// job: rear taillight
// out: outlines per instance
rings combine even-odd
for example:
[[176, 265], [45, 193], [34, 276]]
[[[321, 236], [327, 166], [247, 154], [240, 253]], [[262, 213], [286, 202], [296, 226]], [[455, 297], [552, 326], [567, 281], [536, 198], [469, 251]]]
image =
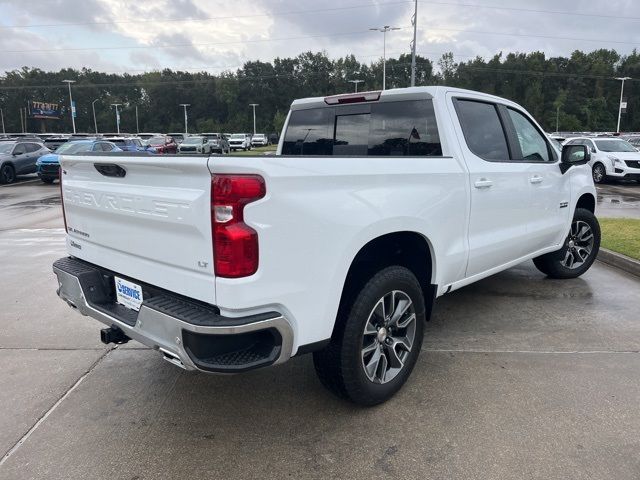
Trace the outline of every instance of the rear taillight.
[[244, 277], [254, 274], [258, 268], [259, 257], [258, 236], [256, 231], [244, 223], [244, 206], [265, 197], [266, 189], [264, 179], [258, 175], [217, 175], [212, 176], [211, 199], [211, 210], [212, 234], [215, 274], [220, 277], [233, 278]]
[[62, 211], [65, 230], [68, 233], [65, 210], [64, 206], [63, 189], [62, 182], [63, 184], [63, 171], [61, 166], [59, 169], [59, 181], [60, 191], [61, 205]]

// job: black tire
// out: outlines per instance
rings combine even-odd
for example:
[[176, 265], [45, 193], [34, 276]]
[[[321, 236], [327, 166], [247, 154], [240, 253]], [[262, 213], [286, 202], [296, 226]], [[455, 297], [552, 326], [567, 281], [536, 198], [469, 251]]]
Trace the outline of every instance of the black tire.
[[14, 183], [16, 179], [15, 170], [13, 166], [9, 164], [4, 164], [0, 169], [0, 184], [9, 184]]
[[605, 166], [599, 162], [594, 164], [592, 168], [592, 177], [595, 184], [602, 184], [606, 183], [607, 179], [606, 170]]
[[[543, 273], [552, 278], [559, 279], [567, 279], [576, 278], [582, 275], [591, 267], [597, 256], [600, 247], [601, 233], [598, 221], [594, 214], [587, 209], [577, 208], [575, 212], [570, 231], [561, 249], [538, 257], [533, 260], [536, 267]], [[573, 245], [577, 244], [574, 226], [584, 224], [588, 225], [593, 236], [593, 243], [590, 251], [582, 263], [576, 266], [570, 267], [566, 265], [567, 257], [575, 255], [569, 252]]]
[[55, 179], [51, 177], [41, 177], [41, 180], [46, 184], [53, 184]]
[[[409, 269], [398, 266], [391, 266], [380, 271], [371, 277], [355, 296], [350, 305], [341, 308], [330, 344], [313, 355], [315, 370], [322, 384], [336, 395], [363, 406], [371, 406], [382, 403], [389, 399], [402, 387], [414, 368], [422, 345], [425, 319], [425, 307], [423, 294], [419, 282]], [[365, 328], [375, 316], [378, 304], [394, 291], [411, 300], [413, 313], [415, 313], [415, 327], [410, 351], [405, 350], [400, 353], [405, 355], [397, 373], [387, 383], [374, 383], [365, 371]], [[385, 342], [375, 333], [371, 344], [375, 343], [373, 355], [389, 347], [389, 342], [394, 340], [392, 329], [397, 326], [389, 327], [389, 336]], [[373, 375], [379, 371], [377, 363]], [[382, 371], [391, 364], [382, 365]]]

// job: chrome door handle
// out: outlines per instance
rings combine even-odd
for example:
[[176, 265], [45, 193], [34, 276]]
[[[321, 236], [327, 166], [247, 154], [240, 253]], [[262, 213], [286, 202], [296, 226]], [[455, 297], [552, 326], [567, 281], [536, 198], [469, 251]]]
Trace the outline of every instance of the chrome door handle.
[[543, 181], [543, 177], [538, 175], [537, 175], [530, 178], [530, 182], [531, 184], [535, 184], [542, 183]]
[[479, 180], [475, 181], [474, 186], [479, 189], [486, 188], [490, 188], [493, 184], [494, 183], [490, 180], [485, 178], [480, 178]]

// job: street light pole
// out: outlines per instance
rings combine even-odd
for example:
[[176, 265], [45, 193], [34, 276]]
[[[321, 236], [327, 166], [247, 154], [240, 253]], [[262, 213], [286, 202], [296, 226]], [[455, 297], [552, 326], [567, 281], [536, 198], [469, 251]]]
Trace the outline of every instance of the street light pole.
[[136, 133], [139, 133], [139, 127], [138, 112], [138, 108], [136, 104], [135, 108], [136, 122]]
[[626, 80], [630, 80], [633, 78], [629, 77], [618, 77], [614, 79], [621, 81], [621, 90], [619, 108], [617, 126], [616, 132], [618, 133], [620, 132], [620, 128], [622, 109], [624, 90], [624, 84]]
[[364, 82], [364, 80], [359, 79], [356, 79], [352, 80], [348, 80], [349, 83], [353, 83], [355, 86], [355, 93], [359, 92], [358, 91], [358, 84]]
[[96, 134], [98, 133], [96, 116], [95, 107], [95, 103], [100, 99], [95, 99], [92, 103], [92, 107], [94, 123], [94, 129]]
[[415, 7], [414, 14], [412, 20], [412, 24], [414, 29], [413, 34], [413, 40], [411, 43], [412, 56], [411, 65], [411, 81], [410, 86], [413, 87], [415, 86], [416, 69], [416, 50], [417, 28], [417, 18], [418, 0], [415, 0]]
[[73, 80], [63, 80], [62, 83], [67, 83], [69, 92], [69, 96], [71, 115], [73, 131], [74, 135], [76, 133], [75, 120], [75, 114], [76, 110], [73, 103], [72, 96], [71, 88], [71, 84], [76, 82]]
[[371, 31], [378, 31], [383, 33], [383, 85], [382, 90], [386, 90], [386, 33], [393, 30], [399, 30], [399, 27], [392, 27], [387, 25], [382, 27], [376, 28], [370, 28]]
[[256, 132], [256, 106], [259, 106], [259, 104], [251, 103], [253, 104], [249, 104], [253, 109], [253, 133], [255, 136]]
[[4, 134], [6, 133], [5, 128], [5, 126], [3, 112], [2, 108], [0, 108], [0, 117], [2, 125], [2, 133]]
[[115, 107], [116, 117], [117, 133], [120, 134], [120, 116], [118, 108], [118, 107], [123, 104], [118, 103], [114, 103], [110, 105]]
[[187, 107], [191, 106], [189, 105], [191, 104], [178, 104], [183, 107], [184, 111], [184, 116], [185, 130], [185, 134], [189, 133], [188, 132], [188, 124]]
[[557, 108], [556, 121], [556, 133], [559, 133], [559, 117], [560, 107], [558, 104]]

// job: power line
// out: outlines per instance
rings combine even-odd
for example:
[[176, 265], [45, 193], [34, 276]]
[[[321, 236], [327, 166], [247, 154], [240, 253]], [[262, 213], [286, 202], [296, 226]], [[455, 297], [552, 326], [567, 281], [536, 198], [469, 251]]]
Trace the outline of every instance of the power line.
[[[271, 13], [205, 17], [184, 19], [168, 18], [152, 18], [129, 20], [100, 21], [84, 22], [56, 23], [0, 25], [0, 29], [15, 29], [48, 28], [79, 26], [115, 25], [157, 23], [181, 23], [208, 22], [214, 20], [232, 20], [242, 18], [267, 18], [292, 15], [301, 15], [328, 12], [336, 12], [354, 9], [409, 4], [414, 2], [410, 0], [400, 0], [388, 2], [357, 4], [340, 7], [289, 11]], [[640, 17], [571, 11], [526, 8], [451, 2], [433, 1], [422, 0], [419, 4], [496, 10], [573, 16], [629, 20], [640, 20]]]
[[311, 38], [351, 36], [371, 34], [367, 29], [363, 31], [357, 31], [327, 34], [306, 35], [302, 36], [276, 38], [247, 40], [227, 42], [199, 43], [168, 44], [160, 45], [146, 45], [128, 46], [106, 47], [89, 47], [67, 48], [43, 49], [13, 50], [4, 50], [3, 53], [41, 53], [54, 52], [77, 51], [92, 51], [115, 50], [128, 50], [151, 49], [195, 47], [208, 47], [213, 46], [271, 42], [297, 40]]
[[[357, 31], [326, 34], [305, 35], [301, 36], [224, 42], [202, 43], [194, 43], [151, 45], [121, 46], [109, 47], [88, 47], [45, 49], [11, 50], [6, 50], [2, 53], [43, 53], [50, 52], [83, 51], [127, 50], [177, 48], [208, 47], [226, 45], [247, 44], [297, 40], [311, 38], [325, 38], [363, 35], [372, 33], [368, 30], [362, 31]], [[602, 43], [610, 43], [628, 45], [637, 45], [637, 42], [624, 41], [609, 39], [601, 39], [569, 37], [551, 35], [527, 34], [507, 32], [485, 31], [464, 29], [429, 27], [429, 31], [444, 31], [475, 34], [514, 37], [533, 38]]]
[[445, 28], [429, 27], [429, 31], [450, 31], [454, 32], [478, 34], [515, 37], [536, 38], [547, 39], [562, 40], [603, 43], [611, 43], [629, 45], [638, 45], [638, 42], [632, 42], [607, 39], [592, 39], [586, 38], [568, 37], [548, 35], [528, 34], [513, 33], [490, 31], [483, 31], [463, 29]]
[[533, 13], [553, 14], [575, 16], [629, 20], [640, 20], [640, 17], [627, 16], [604, 14], [569, 11], [551, 10], [527, 8], [486, 5], [465, 3], [430, 1], [423, 0], [418, 3], [425, 4], [447, 6], [452, 6], [469, 8], [490, 9], [504, 11], [511, 11]]
[[[156, 81], [149, 81], [139, 80], [134, 82], [120, 83], [109, 82], [105, 83], [76, 83], [73, 89], [92, 88], [120, 87], [124, 88], [175, 85], [193, 85], [229, 81], [256, 81], [274, 79], [315, 77], [325, 75], [329, 76], [334, 72], [326, 71], [318, 72], [283, 74], [224, 77], [212, 76], [208, 78], [200, 79]], [[554, 77], [583, 78], [601, 80], [615, 80], [610, 76], [561, 72], [553, 72], [538, 70], [522, 70], [476, 66], [461, 64], [460, 68], [469, 70], [486, 71], [507, 74], [528, 75], [542, 77]], [[13, 91], [17, 90], [40, 89], [50, 90], [64, 88], [64, 86], [54, 85], [18, 85], [6, 86], [0, 85], [0, 91], [5, 90]], [[410, 62], [390, 64], [390, 68], [411, 66]], [[419, 63], [418, 66], [426, 66], [432, 64]], [[348, 72], [347, 77], [354, 73]], [[391, 74], [391, 78], [396, 77]]]
[[411, 0], [399, 0], [389, 2], [358, 4], [340, 7], [302, 10], [261, 14], [242, 14], [227, 16], [222, 16], [195, 18], [186, 19], [162, 18], [127, 20], [86, 22], [19, 25], [0, 25], [0, 29], [23, 29], [32, 28], [55, 27], [86, 26], [127, 24], [161, 23], [177, 23], [208, 22], [214, 20], [236, 20], [242, 18], [251, 18], [272, 17], [321, 13], [372, 7], [389, 6], [413, 3]]

